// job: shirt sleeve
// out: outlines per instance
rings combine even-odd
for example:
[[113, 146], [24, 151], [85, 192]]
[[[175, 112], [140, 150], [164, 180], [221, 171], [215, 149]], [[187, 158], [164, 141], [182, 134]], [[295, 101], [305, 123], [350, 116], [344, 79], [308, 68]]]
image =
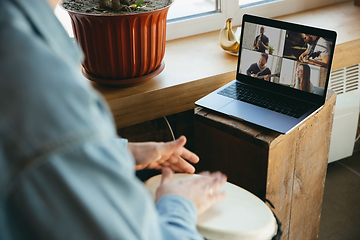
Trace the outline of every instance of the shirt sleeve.
[[[0, 239], [122, 239], [126, 240], [137, 239], [161, 240], [176, 239], [200, 239], [196, 226], [196, 208], [190, 200], [179, 196], [164, 196], [155, 207], [143, 183], [136, 178], [134, 168], [134, 160], [127, 148], [127, 142], [117, 136], [113, 118], [106, 103], [81, 74], [76, 57], [73, 53], [78, 51], [70, 41], [63, 36], [64, 31], [59, 29], [60, 24], [49, 15], [50, 8], [43, 9], [44, 0], [21, 1], [3, 0], [0, 4], [0, 167]], [[62, 39], [66, 44], [60, 43], [55, 39]], [[19, 7], [25, 3], [27, 7]]]
[[249, 68], [247, 70], [247, 72], [246, 72], [248, 76], [249, 76], [254, 73], [256, 67], [256, 63], [252, 64], [251, 64]]
[[86, 136], [86, 140], [76, 145], [71, 144], [58, 147], [56, 153], [37, 159], [33, 166], [25, 171], [23, 170], [14, 183], [14, 187], [9, 189], [6, 206], [6, 215], [10, 216], [7, 223], [12, 235], [22, 239], [155, 239], [202, 239], [196, 229], [196, 209], [191, 201], [181, 196], [169, 195], [163, 197], [156, 203], [156, 208], [143, 184], [134, 175], [131, 162], [131, 156], [126, 150], [118, 146], [117, 140], [110, 137], [100, 137], [96, 134], [92, 136]]
[[271, 70], [268, 68], [267, 67], [264, 71], [264, 75], [270, 75], [271, 74]]
[[264, 35], [265, 39], [264, 43], [267, 44], [269, 43], [269, 38], [265, 36]]
[[325, 56], [330, 55], [330, 46], [328, 42], [329, 41], [327, 41], [323, 38], [319, 38], [319, 39], [316, 45], [314, 52], [320, 51], [321, 52], [321, 56]]

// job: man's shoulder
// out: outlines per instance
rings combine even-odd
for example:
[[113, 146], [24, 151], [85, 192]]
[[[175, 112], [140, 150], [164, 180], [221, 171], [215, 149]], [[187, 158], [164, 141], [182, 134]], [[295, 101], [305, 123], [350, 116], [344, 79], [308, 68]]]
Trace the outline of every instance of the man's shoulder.
[[320, 37], [317, 43], [323, 45], [329, 45], [329, 42], [324, 38]]

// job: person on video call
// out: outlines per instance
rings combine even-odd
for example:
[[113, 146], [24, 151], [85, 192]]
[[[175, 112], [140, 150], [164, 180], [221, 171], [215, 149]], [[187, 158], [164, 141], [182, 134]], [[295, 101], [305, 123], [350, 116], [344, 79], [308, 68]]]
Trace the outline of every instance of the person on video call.
[[246, 72], [248, 76], [252, 76], [252, 77], [264, 79], [264, 80], [269, 81], [271, 80], [271, 77], [268, 76], [271, 75], [271, 71], [266, 65], [266, 64], [268, 60], [268, 54], [264, 53], [261, 53], [259, 61], [256, 63], [251, 64], [249, 68], [248, 68]]
[[324, 39], [324, 38], [312, 35], [302, 33], [301, 36], [303, 38], [304, 42], [308, 45], [306, 50], [299, 56], [299, 61], [302, 62], [308, 63], [327, 68], [329, 64], [330, 58], [330, 51], [331, 51], [329, 42]]
[[[172, 183], [173, 171], [192, 173], [196, 170], [188, 161], [195, 163], [199, 160], [197, 156], [185, 148], [186, 138], [182, 136], [176, 140], [165, 143], [148, 142], [140, 143], [131, 143], [124, 139], [118, 137], [115, 125], [108, 107], [103, 99], [82, 75], [79, 67], [83, 55], [66, 33], [55, 16], [50, 6], [54, 7], [58, 0], [1, 0], [0, 5], [0, 168], [0, 240], [25, 239], [97, 239], [165, 239], [203, 239], [197, 231], [196, 226], [197, 216], [225, 197], [225, 193], [221, 189], [227, 177], [219, 172], [213, 173], [203, 172], [201, 177]], [[156, 206], [143, 183], [135, 176], [135, 169], [140, 170], [146, 168], [162, 169], [162, 181], [156, 192]]]
[[254, 41], [253, 48], [256, 51], [260, 52], [265, 53], [266, 49], [267, 51], [269, 47], [269, 41], [268, 37], [264, 34], [265, 30], [263, 26], [261, 27], [260, 28], [260, 34], [257, 36], [256, 37]]
[[296, 80], [294, 88], [309, 92], [314, 93], [314, 87], [310, 80], [310, 69], [309, 65], [305, 64], [299, 64], [299, 66], [297, 68], [296, 76]]

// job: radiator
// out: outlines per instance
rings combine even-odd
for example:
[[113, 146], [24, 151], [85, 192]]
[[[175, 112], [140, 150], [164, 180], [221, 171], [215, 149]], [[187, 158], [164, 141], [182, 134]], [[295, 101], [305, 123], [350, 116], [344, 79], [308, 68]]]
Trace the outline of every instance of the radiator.
[[337, 98], [335, 108], [333, 125], [330, 146], [328, 163], [345, 158], [352, 155], [356, 137], [357, 127], [359, 119], [360, 91], [360, 73], [359, 75], [360, 68], [360, 64], [354, 65], [332, 71], [330, 76], [329, 87], [327, 88], [334, 90], [337, 94]]

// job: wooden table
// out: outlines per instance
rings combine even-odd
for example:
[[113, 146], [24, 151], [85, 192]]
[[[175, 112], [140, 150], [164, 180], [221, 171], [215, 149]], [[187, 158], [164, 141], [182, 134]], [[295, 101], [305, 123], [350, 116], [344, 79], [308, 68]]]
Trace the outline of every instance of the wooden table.
[[332, 91], [322, 109], [287, 134], [282, 134], [248, 123], [232, 119], [224, 115], [203, 109], [195, 114], [195, 151], [202, 160], [195, 166], [198, 172], [206, 170], [224, 172], [228, 177], [228, 181], [246, 189], [263, 199], [269, 200], [275, 207], [274, 212], [281, 221], [284, 234], [281, 239], [318, 239], [321, 210], [329, 150], [336, 94]]

